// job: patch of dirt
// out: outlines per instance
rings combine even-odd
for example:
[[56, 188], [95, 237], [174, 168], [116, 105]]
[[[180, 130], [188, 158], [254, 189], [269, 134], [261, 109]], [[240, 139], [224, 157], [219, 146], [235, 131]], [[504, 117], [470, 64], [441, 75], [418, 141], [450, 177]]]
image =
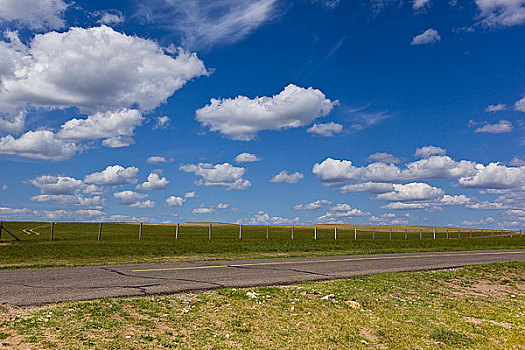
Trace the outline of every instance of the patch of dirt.
[[500, 326], [504, 328], [508, 329], [512, 328], [512, 325], [510, 323], [502, 322], [498, 322], [493, 320], [481, 319], [470, 317], [465, 317], [464, 319], [468, 322], [478, 325], [485, 323], [489, 323], [495, 325]]
[[518, 295], [525, 294], [525, 283], [518, 283], [513, 285], [503, 284], [499, 284], [489, 280], [478, 280], [480, 281], [469, 286], [461, 286], [452, 282], [442, 281], [440, 282], [451, 291], [453, 295], [462, 296], [469, 295], [495, 298], [500, 299], [504, 299], [508, 298], [509, 294], [513, 294]]
[[509, 294], [513, 294], [518, 293], [518, 291], [522, 290], [525, 286], [524, 284], [518, 285], [515, 287], [510, 285], [496, 284], [490, 283], [486, 281], [481, 281], [471, 286], [470, 290], [476, 293], [500, 299], [507, 298]]
[[32, 349], [40, 349], [42, 348], [35, 346], [37, 345], [26, 343], [25, 340], [25, 336], [17, 334], [16, 331], [14, 331], [10, 329], [7, 333], [12, 334], [6, 338], [0, 341], [0, 343], [6, 343], [11, 345], [5, 347], [8, 349], [27, 350]]

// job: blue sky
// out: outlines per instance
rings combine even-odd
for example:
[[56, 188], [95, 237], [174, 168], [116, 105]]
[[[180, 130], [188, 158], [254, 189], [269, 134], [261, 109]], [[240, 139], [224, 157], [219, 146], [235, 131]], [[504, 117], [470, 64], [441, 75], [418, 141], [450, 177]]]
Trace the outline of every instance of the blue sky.
[[185, 222], [190, 221], [216, 221], [255, 224], [365, 223], [520, 228], [525, 221], [525, 124], [525, 0], [412, 1], [392, 0], [357, 1], [333, 0], [223, 0], [213, 1], [183, 0], [127, 1], [0, 0], [0, 85], [0, 220]]

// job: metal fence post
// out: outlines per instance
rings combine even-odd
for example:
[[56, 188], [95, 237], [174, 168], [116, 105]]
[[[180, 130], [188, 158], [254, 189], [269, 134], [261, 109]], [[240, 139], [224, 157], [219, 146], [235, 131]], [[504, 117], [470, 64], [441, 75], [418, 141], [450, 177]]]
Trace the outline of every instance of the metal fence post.
[[179, 223], [177, 223], [176, 228], [175, 234], [175, 238], [178, 239], [179, 227]]
[[389, 240], [392, 240], [392, 230], [390, 227], [389, 234]]
[[446, 230], [446, 238], [448, 241], [449, 237], [449, 232], [447, 228]]
[[242, 239], [242, 224], [240, 224], [239, 227], [239, 239]]
[[315, 227], [314, 230], [314, 240], [317, 240], [317, 227]]
[[472, 238], [472, 230], [470, 230], [470, 238]]
[[267, 224], [266, 231], [266, 240], [268, 240], [269, 236], [269, 227]]
[[433, 238], [435, 241], [436, 237], [436, 233], [434, 228], [433, 230]]
[[209, 235], [208, 236], [209, 240], [211, 240], [212, 228], [212, 224], [209, 224]]
[[510, 233], [510, 237], [512, 240], [513, 236], [513, 232], [511, 229]]
[[355, 227], [354, 235], [354, 239], [357, 240], [357, 228]]
[[494, 230], [490, 231], [492, 232], [491, 237], [493, 240], [494, 238]]
[[99, 224], [98, 239], [96, 240], [100, 241], [101, 240], [102, 226], [102, 222], [100, 222]]
[[334, 227], [334, 240], [337, 240], [337, 227]]
[[141, 240], [142, 234], [142, 228], [143, 224], [144, 223], [140, 222], [139, 229], [139, 240]]
[[373, 240], [375, 240], [375, 228], [373, 228]]
[[461, 230], [458, 229], [458, 239], [461, 239]]
[[407, 240], [407, 229], [405, 229], [405, 240]]
[[54, 227], [55, 223], [53, 222], [52, 221], [51, 226], [50, 241], [53, 241], [54, 235]]
[[294, 237], [294, 226], [292, 226], [291, 238], [293, 241]]
[[419, 236], [421, 241], [422, 239], [422, 229], [419, 230], [420, 235]]

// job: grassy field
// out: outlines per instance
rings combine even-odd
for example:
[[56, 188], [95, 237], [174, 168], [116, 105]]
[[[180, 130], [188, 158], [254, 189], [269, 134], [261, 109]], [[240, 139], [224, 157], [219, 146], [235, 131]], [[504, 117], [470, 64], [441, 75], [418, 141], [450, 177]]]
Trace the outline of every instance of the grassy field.
[[[281, 226], [271, 226], [266, 240], [266, 226], [243, 226], [242, 239], [239, 239], [239, 229], [237, 225], [213, 224], [212, 239], [208, 239], [208, 224], [185, 224], [180, 226], [178, 239], [175, 239], [175, 225], [143, 224], [142, 239], [138, 240], [139, 224], [104, 223], [100, 242], [97, 238], [99, 226], [95, 223], [59, 223], [55, 225], [53, 241], [50, 241], [50, 223], [4, 222], [5, 227], [22, 239], [18, 243], [3, 231], [0, 243], [0, 269], [55, 267], [134, 263], [169, 262], [187, 260], [232, 259], [274, 257], [409, 252], [521, 248], [525, 246], [525, 237], [514, 231], [512, 239], [509, 232], [496, 231], [492, 240], [492, 231], [486, 231], [474, 230], [470, 239], [470, 230], [463, 229], [459, 240], [457, 228], [449, 228], [449, 240], [446, 239], [446, 228], [436, 228], [436, 240], [433, 239], [433, 228], [420, 227], [357, 226], [357, 241], [354, 237], [354, 226], [338, 225], [337, 240], [334, 239], [334, 226], [320, 224], [314, 241], [314, 227], [295, 227], [293, 241], [291, 237], [291, 227]], [[390, 229], [392, 229], [392, 240], [390, 240]], [[405, 241], [405, 230], [409, 231]], [[418, 236], [421, 228], [422, 239]]]
[[167, 296], [106, 299], [86, 302], [70, 302], [40, 307], [0, 309], [0, 347], [41, 349], [214, 349], [370, 349], [525, 349], [525, 262], [488, 265], [437, 271], [387, 274], [326, 282], [310, 282], [292, 286], [228, 289], [199, 293], [189, 293]]

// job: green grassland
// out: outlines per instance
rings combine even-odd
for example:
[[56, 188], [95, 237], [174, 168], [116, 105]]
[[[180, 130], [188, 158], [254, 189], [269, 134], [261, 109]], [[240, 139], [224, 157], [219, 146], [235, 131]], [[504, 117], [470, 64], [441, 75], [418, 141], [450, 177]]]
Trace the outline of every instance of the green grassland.
[[[291, 237], [291, 226], [271, 226], [266, 240], [266, 226], [243, 226], [241, 239], [239, 239], [239, 225], [213, 224], [212, 239], [208, 239], [208, 224], [189, 223], [180, 225], [178, 239], [175, 239], [175, 225], [143, 224], [142, 239], [138, 240], [139, 224], [103, 223], [101, 241], [97, 240], [99, 223], [57, 223], [54, 229], [53, 241], [50, 241], [50, 224], [34, 222], [4, 222], [5, 226], [22, 240], [16, 241], [4, 231], [0, 240], [0, 269], [56, 267], [135, 263], [170, 262], [187, 260], [235, 259], [277, 257], [406, 252], [499, 249], [512, 249], [525, 247], [525, 237], [514, 231], [512, 239], [509, 232], [496, 231], [492, 240], [492, 231], [486, 231], [474, 230], [470, 239], [470, 230], [462, 229], [460, 240], [457, 228], [449, 228], [449, 239], [446, 239], [446, 228], [436, 228], [436, 240], [433, 239], [433, 227], [366, 226], [357, 224], [357, 241], [354, 237], [354, 225], [337, 225], [337, 240], [334, 239], [334, 225], [318, 225], [317, 240], [314, 240], [314, 227], [295, 227], [293, 241]], [[392, 229], [392, 240], [390, 240], [390, 229]], [[405, 241], [405, 230], [409, 231]], [[421, 228], [422, 239], [418, 236]]]
[[18, 308], [0, 308], [0, 348], [67, 349], [352, 349], [525, 349], [525, 262], [479, 266], [437, 271], [384, 274], [325, 282], [311, 282], [290, 286], [231, 289], [163, 296], [106, 299], [78, 302], [68, 302], [40, 307]]

